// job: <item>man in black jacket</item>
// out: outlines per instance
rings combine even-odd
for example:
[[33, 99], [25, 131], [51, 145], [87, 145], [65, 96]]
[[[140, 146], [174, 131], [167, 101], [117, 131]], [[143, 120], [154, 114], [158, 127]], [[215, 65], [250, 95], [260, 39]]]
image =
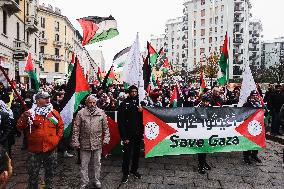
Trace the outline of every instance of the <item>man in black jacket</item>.
[[129, 172], [130, 158], [132, 152], [132, 163], [131, 167], [130, 172], [135, 178], [140, 179], [142, 175], [137, 172], [139, 163], [140, 146], [144, 131], [143, 130], [142, 108], [139, 103], [138, 92], [138, 88], [134, 85], [129, 87], [129, 95], [120, 105], [118, 111], [118, 123], [121, 139], [123, 142], [123, 160], [122, 167], [123, 177], [121, 182], [124, 183], [128, 182]]

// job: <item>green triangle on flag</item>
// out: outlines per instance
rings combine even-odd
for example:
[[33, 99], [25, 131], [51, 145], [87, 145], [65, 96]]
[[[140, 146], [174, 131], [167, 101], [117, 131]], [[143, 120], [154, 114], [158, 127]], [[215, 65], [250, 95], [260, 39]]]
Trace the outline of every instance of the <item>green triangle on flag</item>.
[[147, 41], [147, 46], [149, 57], [149, 61], [152, 68], [154, 65], [156, 65], [158, 56], [159, 56], [158, 54], [152, 45], [148, 42]]
[[148, 110], [144, 108], [143, 111], [143, 124], [145, 129], [144, 133], [145, 153], [145, 157], [147, 157], [147, 155], [153, 148], [153, 147], [157, 145], [167, 137], [177, 132], [177, 130], [173, 128], [159, 118], [154, 115]]

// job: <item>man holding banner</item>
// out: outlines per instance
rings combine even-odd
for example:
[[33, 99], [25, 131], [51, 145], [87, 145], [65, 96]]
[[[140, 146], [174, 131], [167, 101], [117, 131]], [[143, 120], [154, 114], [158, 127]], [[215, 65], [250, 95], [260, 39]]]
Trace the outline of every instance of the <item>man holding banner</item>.
[[124, 183], [128, 182], [129, 172], [130, 158], [132, 153], [132, 163], [130, 173], [137, 179], [141, 179], [141, 174], [137, 172], [139, 166], [139, 162], [140, 146], [142, 140], [143, 134], [142, 110], [142, 108], [139, 103], [138, 92], [138, 88], [133, 85], [129, 87], [129, 97], [124, 100], [120, 105], [118, 111], [118, 123], [120, 135], [123, 142], [123, 160], [122, 167], [123, 177], [121, 182]]

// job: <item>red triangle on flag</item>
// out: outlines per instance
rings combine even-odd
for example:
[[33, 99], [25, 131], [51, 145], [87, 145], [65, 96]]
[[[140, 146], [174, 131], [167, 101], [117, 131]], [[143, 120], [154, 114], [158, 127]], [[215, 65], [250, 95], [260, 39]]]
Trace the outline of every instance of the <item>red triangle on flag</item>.
[[234, 129], [242, 135], [261, 147], [264, 148], [265, 148], [265, 135], [264, 116], [264, 111], [263, 109], [259, 109], [245, 120], [245, 121], [236, 128]]
[[168, 136], [177, 132], [177, 130], [173, 128], [163, 121], [154, 115], [146, 109], [143, 109], [143, 122], [145, 130], [144, 133], [145, 153], [145, 155], [152, 150], [152, 148], [162, 141], [163, 140]]
[[118, 126], [116, 122], [108, 116], [107, 115], [108, 127], [109, 127], [110, 139], [109, 144], [104, 145], [102, 151], [102, 153], [104, 156], [110, 153], [112, 149], [116, 147], [119, 144], [120, 140], [120, 136]]
[[90, 87], [85, 77], [81, 66], [79, 62], [79, 59], [77, 58], [76, 76], [76, 87], [75, 92], [89, 91], [88, 90], [90, 91]]

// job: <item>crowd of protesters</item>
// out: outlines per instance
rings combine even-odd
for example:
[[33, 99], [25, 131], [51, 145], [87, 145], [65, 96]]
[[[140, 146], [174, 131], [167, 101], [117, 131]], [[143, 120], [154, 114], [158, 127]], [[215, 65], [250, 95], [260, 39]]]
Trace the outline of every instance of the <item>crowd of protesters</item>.
[[[143, 129], [139, 130], [135, 127], [131, 128], [125, 128], [124, 122], [133, 122], [133, 125], [137, 124], [142, 128], [141, 114], [141, 106], [160, 107], [173, 107], [170, 100], [174, 86], [169, 86], [165, 84], [147, 93], [145, 98], [140, 104], [138, 100], [137, 88], [133, 87], [126, 91], [123, 85], [111, 85], [104, 89], [95, 86], [91, 86], [91, 95], [82, 101], [79, 112], [75, 119], [72, 139], [61, 138], [62, 134], [63, 124], [59, 112], [63, 109], [62, 103], [67, 85], [61, 85], [43, 84], [38, 94], [34, 89], [27, 90], [23, 84], [17, 84], [17, 91], [23, 99], [28, 108], [35, 106], [34, 110], [38, 110], [38, 125], [46, 123], [39, 117], [50, 111], [59, 122], [55, 126], [55, 130], [50, 129], [51, 133], [55, 132], [54, 137], [45, 150], [43, 149], [37, 149], [33, 142], [31, 142], [34, 138], [28, 130], [29, 121], [28, 117], [32, 115], [25, 110], [24, 107], [11, 88], [4, 87], [3, 83], [0, 83], [0, 139], [1, 149], [0, 162], [6, 158], [7, 166], [0, 169], [0, 187], [11, 174], [11, 167], [9, 158], [13, 159], [11, 151], [16, 137], [23, 135], [22, 150], [26, 149], [32, 153], [40, 152], [44, 153], [39, 156], [29, 155], [29, 166], [35, 168], [30, 170], [30, 177], [29, 182], [30, 188], [37, 188], [38, 174], [41, 164], [35, 164], [37, 158], [42, 162], [46, 169], [47, 175], [54, 175], [53, 166], [48, 166], [44, 161], [55, 162], [56, 158], [55, 150], [54, 146], [64, 153], [64, 157], [73, 157], [74, 154], [67, 151], [73, 148], [80, 150], [81, 164], [81, 188], [85, 188], [88, 183], [88, 173], [87, 169], [91, 156], [96, 157], [96, 161], [93, 166], [98, 170], [100, 169], [100, 156], [102, 143], [108, 143], [108, 141], [97, 141], [94, 138], [94, 146], [80, 143], [77, 136], [82, 132], [94, 132], [94, 137], [99, 131], [92, 131], [91, 126], [98, 118], [104, 125], [103, 130], [98, 130], [108, 137], [108, 130], [106, 127], [105, 112], [114, 111], [119, 111], [119, 127], [121, 138], [124, 144], [123, 166], [122, 164], [123, 175], [122, 182], [127, 182], [129, 173], [131, 173], [137, 178], [141, 178], [141, 174], [137, 171], [139, 158], [138, 154], [143, 133]], [[226, 87], [213, 87], [210, 89], [206, 88], [201, 92], [199, 88], [191, 84], [186, 85], [178, 85], [178, 94], [177, 103], [179, 107], [237, 106], [240, 95], [240, 88], [236, 87], [230, 90]], [[267, 111], [266, 115], [270, 115], [272, 118], [268, 125], [271, 126], [271, 135], [282, 135], [284, 128], [284, 86], [271, 84], [265, 93], [262, 92], [260, 87], [258, 86], [256, 91], [252, 91], [244, 106], [251, 107], [263, 107], [263, 100], [267, 105]], [[199, 154], [198, 159], [199, 163], [198, 168], [199, 173], [204, 174], [206, 170], [212, 169], [206, 162], [206, 154]], [[247, 164], [251, 164], [249, 157], [250, 157], [258, 162], [262, 162], [257, 156], [257, 151], [244, 152], [244, 160]], [[89, 116], [97, 116], [94, 122], [87, 123], [85, 120]], [[96, 186], [101, 187], [99, 180], [99, 172], [95, 174], [96, 182]], [[129, 172], [130, 155], [133, 150], [132, 166]], [[46, 179], [47, 188], [53, 184], [51, 180]], [[78, 129], [84, 123], [86, 131]], [[87, 153], [88, 150], [97, 150], [93, 153]], [[140, 120], [140, 122], [135, 121], [132, 119]], [[54, 127], [50, 124], [50, 128]]]

